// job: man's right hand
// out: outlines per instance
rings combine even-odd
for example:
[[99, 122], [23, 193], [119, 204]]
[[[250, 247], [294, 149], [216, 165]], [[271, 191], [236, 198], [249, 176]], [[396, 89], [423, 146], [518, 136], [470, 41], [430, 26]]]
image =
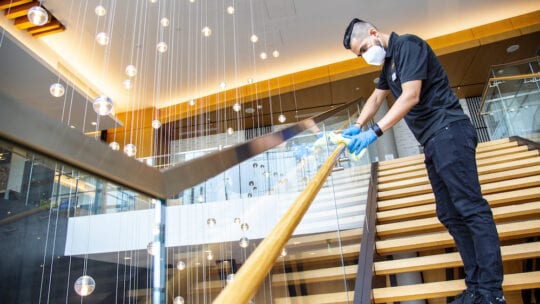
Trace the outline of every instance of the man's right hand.
[[359, 134], [361, 130], [359, 126], [358, 125], [354, 125], [344, 130], [340, 133], [344, 136], [353, 136]]

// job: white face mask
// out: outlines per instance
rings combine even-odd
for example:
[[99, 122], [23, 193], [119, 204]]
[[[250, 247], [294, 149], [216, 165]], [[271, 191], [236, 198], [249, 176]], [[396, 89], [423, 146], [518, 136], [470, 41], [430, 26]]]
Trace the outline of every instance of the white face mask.
[[373, 44], [369, 49], [362, 54], [362, 56], [366, 62], [367, 63], [371, 65], [381, 65], [384, 61], [385, 55], [386, 57], [386, 52], [383, 47], [379, 45]]

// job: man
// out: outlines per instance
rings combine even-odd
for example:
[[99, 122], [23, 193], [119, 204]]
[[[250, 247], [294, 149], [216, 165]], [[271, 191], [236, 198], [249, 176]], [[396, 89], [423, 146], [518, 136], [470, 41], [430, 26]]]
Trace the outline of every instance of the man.
[[[348, 147], [351, 153], [358, 153], [374, 141], [403, 118], [418, 141], [424, 146], [425, 162], [430, 182], [435, 195], [437, 216], [453, 237], [464, 264], [466, 290], [451, 303], [464, 303], [499, 304], [506, 303], [502, 291], [503, 270], [498, 235], [490, 207], [481, 194], [475, 158], [475, 151], [477, 144], [476, 132], [469, 119], [464, 113], [457, 98], [449, 86], [449, 82], [446, 74], [432, 50], [426, 42], [417, 36], [411, 35], [384, 34], [370, 23], [354, 18], [346, 29], [343, 41], [345, 48], [362, 57], [369, 64], [383, 66], [377, 87], [367, 101], [354, 125], [341, 133], [351, 139]], [[394, 95], [395, 102], [383, 118], [366, 131], [360, 129], [373, 117], [390, 91]]]

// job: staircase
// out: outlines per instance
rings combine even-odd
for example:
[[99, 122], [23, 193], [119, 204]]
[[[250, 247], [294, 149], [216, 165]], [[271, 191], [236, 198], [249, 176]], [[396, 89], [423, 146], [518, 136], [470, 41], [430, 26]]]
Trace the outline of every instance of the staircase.
[[[436, 218], [434, 199], [423, 162], [423, 154], [410, 157], [380, 162], [378, 174], [378, 203], [376, 235], [376, 256], [372, 295], [372, 303], [389, 303], [422, 299], [431, 304], [446, 303], [465, 288], [460, 258], [454, 246], [453, 240]], [[480, 144], [477, 150], [477, 162], [483, 194], [492, 207], [500, 238], [505, 274], [503, 286], [508, 303], [537, 303], [531, 289], [540, 288], [540, 265], [534, 265], [534, 260], [540, 258], [540, 155], [538, 150], [509, 139], [503, 139]], [[335, 233], [304, 236], [305, 243], [298, 241], [295, 247], [299, 253], [289, 255], [277, 263], [271, 276], [274, 303], [282, 304], [311, 303], [353, 303], [355, 281], [361, 229], [348, 229], [340, 233], [346, 236], [342, 250], [325, 251], [324, 242], [336, 242]], [[394, 286], [395, 277], [409, 272], [420, 273], [424, 283], [404, 286]], [[323, 258], [310, 260], [312, 246], [325, 253]], [[403, 252], [413, 257], [397, 259]], [[294, 238], [289, 244], [295, 244]]]

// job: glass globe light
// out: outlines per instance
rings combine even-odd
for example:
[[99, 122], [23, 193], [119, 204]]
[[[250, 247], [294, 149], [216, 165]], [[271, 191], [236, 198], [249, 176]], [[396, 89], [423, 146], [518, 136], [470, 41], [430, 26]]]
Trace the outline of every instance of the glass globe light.
[[221, 90], [222, 89], [225, 89], [227, 85], [225, 82], [220, 82], [219, 86]]
[[234, 134], [234, 129], [232, 127], [228, 127], [230, 128], [227, 128], [227, 134], [230, 135]]
[[232, 108], [235, 112], [239, 112], [241, 109], [241, 105], [239, 103], [235, 103]]
[[137, 73], [137, 68], [133, 65], [128, 65], [125, 70], [126, 75], [129, 77], [134, 77]]
[[235, 274], [233, 273], [229, 274], [228, 274], [226, 278], [226, 282], [229, 283], [233, 281], [235, 277]]
[[279, 51], [275, 50], [272, 52], [273, 57], [277, 58], [277, 56], [278, 58], [280, 54]]
[[212, 261], [214, 257], [212, 252], [211, 251], [207, 253], [207, 260], [211, 261], [211, 259]]
[[176, 296], [178, 297], [175, 297], [173, 303], [176, 304], [184, 304], [185, 302], [184, 303], [184, 298], [180, 296]]
[[101, 4], [96, 6], [95, 11], [96, 15], [102, 17], [100, 16], [104, 16], [106, 15], [106, 11], [105, 6], [104, 8]]
[[123, 85], [126, 90], [130, 90], [133, 86], [133, 84], [131, 80], [129, 79], [125, 79], [122, 84], [123, 84]]
[[65, 90], [64, 86], [60, 83], [53, 83], [50, 87], [50, 94], [55, 97], [61, 97], [64, 95], [65, 91]]
[[120, 147], [119, 143], [114, 141], [110, 143], [109, 142], [109, 147], [113, 150], [118, 151]]
[[244, 248], [248, 247], [249, 243], [249, 239], [246, 237], [242, 237], [239, 242], [240, 247]]
[[168, 47], [166, 43], [164, 42], [159, 42], [156, 47], [157, 51], [161, 53], [165, 53], [167, 51]]
[[247, 83], [250, 84], [252, 84], [254, 81], [254, 79], [250, 77], [250, 78], [247, 79]]
[[216, 219], [214, 218], [209, 218], [208, 217], [207, 222], [208, 227], [214, 227], [216, 224]]
[[149, 0], [150, 3], [154, 3], [158, 2], [158, 0]]
[[278, 117], [278, 121], [282, 123], [284, 123], [286, 121], [286, 117], [282, 114], [281, 113]]
[[251, 34], [250, 40], [252, 43], [256, 43], [258, 40], [258, 36], [254, 34], [252, 36]]
[[186, 266], [185, 262], [181, 261], [178, 261], [176, 265], [176, 268], [181, 271], [185, 269], [186, 267]]
[[205, 26], [202, 30], [202, 32], [205, 37], [209, 37], [212, 33], [212, 30], [207, 26]]
[[244, 232], [249, 230], [249, 225], [246, 223], [242, 223], [240, 227], [243, 232], [244, 230]]
[[81, 296], [86, 296], [91, 294], [95, 289], [95, 285], [96, 285], [95, 281], [92, 277], [87, 275], [83, 275], [76, 280], [74, 284], [74, 288], [77, 294]]
[[234, 223], [235, 224], [240, 224], [241, 223], [241, 219], [237, 217], [236, 218], [235, 217], [233, 221]]
[[113, 104], [111, 99], [109, 97], [105, 96], [98, 96], [95, 100], [94, 98], [93, 107], [94, 111], [99, 115], [104, 116], [110, 114], [113, 108]]
[[101, 45], [104, 46], [108, 44], [109, 42], [109, 37], [106, 32], [101, 32], [96, 35], [96, 42]]
[[194, 0], [188, 0], [192, 3], [194, 3], [196, 1]]
[[152, 128], [157, 129], [159, 129], [161, 126], [161, 122], [157, 119], [156, 119], [152, 121]]
[[160, 249], [160, 243], [156, 241], [153, 241], [149, 243], [147, 247], [147, 251], [150, 255], [155, 256], [157, 255]]
[[168, 27], [170, 23], [170, 20], [167, 18], [165, 17], [160, 20], [160, 24], [164, 27]]
[[136, 154], [136, 150], [137, 152], [136, 146], [132, 144], [127, 144], [124, 148], [124, 152], [127, 156], [132, 157], [134, 157]]
[[284, 257], [287, 255], [287, 251], [286, 248], [283, 248], [281, 252], [281, 256]]
[[199, 195], [198, 197], [198, 201], [199, 203], [203, 203], [204, 201], [204, 196], [203, 195]]
[[265, 52], [261, 52], [260, 54], [260, 58], [263, 60], [267, 59], [267, 53]]
[[49, 19], [48, 13], [47, 12], [43, 7], [39, 6], [32, 6], [28, 11], [27, 16], [30, 22], [33, 24], [37, 26], [41, 26], [47, 23]]
[[190, 99], [189, 103], [191, 107], [192, 106], [195, 105], [195, 100], [194, 99]]
[[232, 6], [228, 6], [226, 10], [228, 14], [232, 15], [233, 13], [234, 15], [235, 10], [236, 9]]

